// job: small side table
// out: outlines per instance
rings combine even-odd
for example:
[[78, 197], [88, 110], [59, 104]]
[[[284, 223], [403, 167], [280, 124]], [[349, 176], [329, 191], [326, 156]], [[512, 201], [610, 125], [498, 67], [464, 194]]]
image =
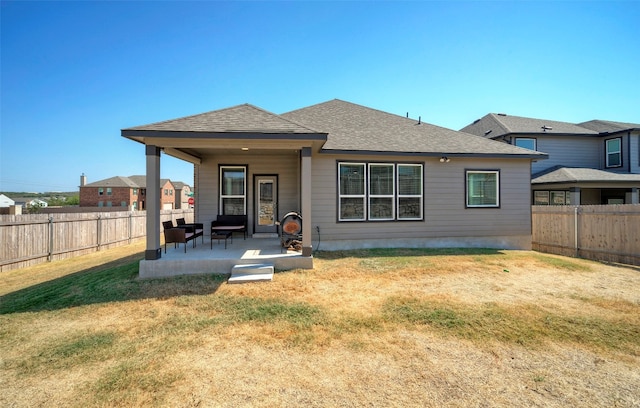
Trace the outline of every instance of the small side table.
[[221, 239], [224, 239], [225, 247], [226, 250], [227, 248], [227, 239], [231, 237], [231, 241], [232, 239], [232, 233], [229, 231], [212, 231], [211, 234], [211, 249], [213, 249], [213, 239], [217, 239], [219, 244]]

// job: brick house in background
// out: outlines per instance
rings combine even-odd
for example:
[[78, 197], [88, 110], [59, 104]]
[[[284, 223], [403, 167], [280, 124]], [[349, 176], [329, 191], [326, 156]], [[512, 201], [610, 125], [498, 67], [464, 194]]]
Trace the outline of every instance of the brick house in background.
[[[124, 207], [135, 210], [146, 210], [146, 176], [142, 175], [128, 176], [130, 177], [117, 176], [87, 184], [84, 175], [81, 179], [80, 192], [80, 207]], [[160, 200], [160, 209], [172, 209], [176, 208], [176, 194], [174, 184], [168, 179], [160, 179], [160, 186], [161, 193]]]

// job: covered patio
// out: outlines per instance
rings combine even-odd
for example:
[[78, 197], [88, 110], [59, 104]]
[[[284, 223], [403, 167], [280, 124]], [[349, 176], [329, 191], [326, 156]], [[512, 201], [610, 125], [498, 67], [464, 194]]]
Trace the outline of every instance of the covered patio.
[[[251, 105], [246, 104], [192, 116], [121, 130], [122, 136], [146, 145], [147, 229], [145, 258], [140, 264], [140, 277], [147, 278], [199, 273], [229, 273], [233, 266], [259, 262], [271, 265], [276, 269], [313, 268], [311, 235], [312, 231], [311, 213], [312, 155], [320, 150], [328, 134], [313, 130]], [[204, 225], [204, 245], [199, 241], [196, 249], [188, 248], [186, 253], [168, 248], [166, 255], [161, 247], [160, 196], [160, 169], [162, 152], [194, 164], [195, 210], [193, 221]], [[281, 253], [279, 238], [269, 239], [243, 239], [237, 235], [226, 250], [217, 248], [210, 249], [210, 225], [220, 215], [246, 215], [249, 237], [275, 236], [279, 233], [278, 222], [290, 210], [302, 214], [301, 252]]]
[[275, 270], [308, 269], [313, 267], [312, 257], [304, 256], [298, 251], [288, 250], [281, 247], [279, 238], [249, 238], [245, 240], [238, 234], [232, 241], [227, 239], [227, 249], [223, 239], [219, 241], [214, 238], [212, 243], [208, 236], [204, 236], [204, 244], [201, 238], [197, 239], [196, 248], [193, 248], [192, 243], [187, 243], [187, 249], [185, 254], [184, 244], [180, 244], [178, 248], [174, 248], [174, 244], [167, 244], [167, 250], [166, 255], [162, 244], [162, 258], [155, 260], [141, 260], [139, 277], [143, 279], [168, 277], [179, 275], [210, 274], [229, 274], [234, 266], [255, 264], [272, 265]]

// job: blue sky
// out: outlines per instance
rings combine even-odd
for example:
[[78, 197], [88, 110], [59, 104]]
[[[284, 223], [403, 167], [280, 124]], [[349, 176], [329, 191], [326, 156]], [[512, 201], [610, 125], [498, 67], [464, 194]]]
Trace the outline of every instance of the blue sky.
[[[144, 146], [121, 137], [119, 129], [249, 103], [278, 114], [336, 98], [414, 118], [457, 130], [490, 112], [574, 122], [599, 119], [640, 123], [640, 2], [463, 1], [387, 2], [277, 2], [141, 1], [137, 2], [1, 1], [0, 191], [76, 191], [82, 172], [91, 182], [117, 175], [145, 174]], [[193, 184], [191, 165], [163, 155], [161, 176]]]

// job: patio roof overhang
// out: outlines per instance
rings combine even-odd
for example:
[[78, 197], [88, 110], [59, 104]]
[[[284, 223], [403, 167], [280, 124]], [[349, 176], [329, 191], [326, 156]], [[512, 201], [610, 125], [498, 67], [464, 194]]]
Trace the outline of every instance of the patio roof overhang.
[[262, 151], [267, 150], [275, 152], [293, 151], [299, 151], [304, 148], [309, 148], [313, 151], [319, 152], [327, 139], [327, 133], [314, 133], [302, 134], [298, 133], [220, 132], [165, 131], [136, 130], [125, 129], [120, 132], [123, 137], [150, 146], [157, 146], [167, 154], [194, 164], [200, 164], [203, 157], [212, 154], [227, 154], [242, 151]]

